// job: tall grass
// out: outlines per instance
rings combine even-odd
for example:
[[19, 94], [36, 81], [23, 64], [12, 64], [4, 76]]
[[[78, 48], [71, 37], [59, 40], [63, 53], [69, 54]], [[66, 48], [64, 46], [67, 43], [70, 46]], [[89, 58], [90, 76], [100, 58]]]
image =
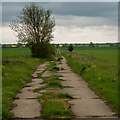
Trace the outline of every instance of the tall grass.
[[31, 75], [35, 70], [39, 64], [41, 64], [47, 60], [43, 59], [39, 59], [30, 57], [30, 51], [27, 49], [3, 49], [3, 58], [2, 58], [4, 69], [4, 73], [2, 79], [2, 113], [3, 119], [9, 119], [13, 117], [13, 116], [10, 112], [11, 107], [12, 109], [12, 103], [13, 101], [16, 97], [16, 95], [22, 87], [24, 87], [27, 82], [30, 82], [32, 75]]
[[75, 53], [69, 53], [66, 51], [62, 51], [62, 53], [67, 60], [68, 64], [72, 67], [73, 71], [74, 71], [83, 77], [88, 83], [91, 88], [99, 95], [108, 102], [113, 109], [117, 111], [118, 109], [118, 67], [117, 63], [111, 62], [104, 60], [90, 57], [83, 55], [79, 54], [78, 55], [79, 51]]
[[9, 58], [7, 57], [12, 58], [14, 57], [15, 58], [22, 56], [30, 56], [31, 54], [31, 52], [29, 48], [2, 48], [2, 58]]
[[78, 50], [76, 50], [76, 49], [72, 51], [78, 54], [82, 54], [90, 57], [98, 58], [104, 60], [110, 61], [116, 63], [118, 62], [118, 48], [82, 48]]

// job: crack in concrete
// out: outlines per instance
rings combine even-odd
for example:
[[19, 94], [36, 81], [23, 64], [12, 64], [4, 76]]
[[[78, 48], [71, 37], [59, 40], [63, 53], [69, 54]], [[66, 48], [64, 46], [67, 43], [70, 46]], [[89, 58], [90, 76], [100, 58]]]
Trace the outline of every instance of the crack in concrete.
[[45, 70], [47, 64], [48, 66], [48, 62], [43, 64], [39, 66], [38, 66], [37, 70], [32, 74], [34, 78], [30, 81], [32, 82], [27, 83], [25, 87], [21, 89], [19, 93], [18, 93], [16, 97], [18, 99], [14, 100], [13, 105], [14, 106], [12, 110], [11, 109], [12, 114], [13, 112], [14, 118], [24, 118], [22, 119], [31, 118], [40, 118], [41, 112], [40, 112], [42, 107], [41, 106], [41, 105], [36, 98], [42, 95], [41, 93], [35, 93], [32, 91], [36, 88], [39, 88], [44, 86], [45, 85], [41, 84], [43, 81], [42, 79], [37, 77], [37, 73], [41, 73], [44, 69]]

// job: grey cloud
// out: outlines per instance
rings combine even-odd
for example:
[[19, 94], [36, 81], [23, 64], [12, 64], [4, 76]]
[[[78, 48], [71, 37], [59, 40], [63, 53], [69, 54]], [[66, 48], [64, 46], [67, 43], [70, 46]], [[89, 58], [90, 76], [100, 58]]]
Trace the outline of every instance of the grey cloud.
[[57, 25], [60, 26], [75, 26], [79, 27], [90, 26], [101, 26], [105, 25], [110, 26], [110, 25], [117, 26], [117, 22], [118, 21], [114, 22], [110, 19], [102, 17], [90, 17], [76, 16], [69, 15], [65, 16], [66, 15], [62, 16], [64, 15], [54, 15], [56, 22]]
[[[93, 2], [77, 2], [79, 3], [74, 2], [70, 3], [66, 2], [53, 2], [45, 3], [47, 2], [43, 2], [39, 3], [35, 3], [38, 5], [42, 6], [47, 9], [51, 9], [55, 15], [66, 15], [64, 16], [71, 15], [76, 16], [93, 17], [99, 17], [103, 18], [110, 19], [111, 22], [108, 23], [113, 24], [117, 23], [117, 16], [118, 12], [117, 3], [110, 2], [106, 3], [101, 2], [97, 3]], [[15, 19], [16, 14], [20, 12], [24, 6], [24, 5], [29, 4], [31, 3], [29, 2], [6, 2], [2, 3], [2, 16], [3, 26], [5, 22], [10, 22], [14, 17]]]
[[[119, 0], [39, 0], [39, 2], [119, 2]], [[4, 2], [38, 2], [38, 0], [1, 0]]]

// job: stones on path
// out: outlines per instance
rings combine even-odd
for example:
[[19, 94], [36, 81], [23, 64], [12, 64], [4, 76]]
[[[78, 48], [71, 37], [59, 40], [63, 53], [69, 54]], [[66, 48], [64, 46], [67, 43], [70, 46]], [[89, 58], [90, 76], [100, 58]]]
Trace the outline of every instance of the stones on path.
[[37, 88], [43, 87], [45, 85], [40, 83], [44, 82], [43, 81], [42, 79], [38, 78], [37, 77], [37, 73], [41, 73], [44, 69], [45, 70], [47, 64], [48, 66], [48, 61], [47, 63], [40, 65], [34, 73], [32, 74], [34, 78], [32, 79], [30, 83], [27, 83], [25, 87], [21, 89], [20, 93], [18, 93], [16, 97], [19, 99], [16, 99], [13, 103], [15, 107], [11, 110], [12, 114], [13, 112], [14, 118], [39, 118], [41, 114], [41, 105], [36, 98], [42, 95], [43, 94], [38, 93], [34, 93], [33, 90]]

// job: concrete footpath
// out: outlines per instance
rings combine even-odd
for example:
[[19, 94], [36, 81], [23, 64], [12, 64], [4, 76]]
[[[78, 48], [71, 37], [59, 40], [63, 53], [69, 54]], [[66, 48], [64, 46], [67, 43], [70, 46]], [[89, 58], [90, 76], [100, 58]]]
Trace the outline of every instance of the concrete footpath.
[[[74, 118], [81, 118], [87, 120], [93, 120], [93, 118], [98, 120], [98, 118], [111, 118], [111, 120], [115, 120], [113, 119], [118, 117], [115, 116], [116, 113], [112, 111], [110, 107], [106, 104], [104, 100], [103, 100], [92, 91], [88, 86], [87, 82], [84, 81], [80, 76], [73, 72], [71, 68], [67, 65], [65, 57], [64, 59], [63, 57], [62, 64], [57, 64], [57, 67], [63, 68], [63, 70], [61, 70], [56, 73], [50, 73], [50, 71], [46, 71], [41, 75], [44, 76], [49, 76], [53, 74], [60, 75], [63, 77], [59, 77], [65, 81], [61, 81], [62, 85], [65, 86], [70, 86], [59, 90], [48, 90], [51, 91], [56, 92], [67, 93], [74, 97], [76, 99], [70, 99], [72, 100], [68, 101], [71, 106], [71, 110], [75, 115], [76, 117]], [[37, 118], [39, 119], [41, 115], [42, 107], [41, 105], [36, 98], [42, 95], [41, 92], [34, 93], [33, 91], [35, 88], [39, 88], [45, 86], [45, 84], [40, 84], [44, 82], [43, 81], [42, 79], [37, 77], [37, 73], [40, 73], [46, 69], [46, 67], [49, 63], [48, 62], [39, 66], [35, 72], [33, 74], [33, 78], [30, 83], [27, 83], [25, 87], [21, 89], [20, 93], [17, 94], [17, 99], [13, 102], [14, 106], [14, 108], [10, 111], [14, 114], [14, 118], [20, 118], [37, 120]], [[40, 90], [43, 92], [49, 91], [47, 90]], [[90, 119], [85, 119], [88, 118]], [[74, 120], [76, 119], [71, 119]]]
[[59, 71], [59, 75], [62, 75], [61, 79], [65, 80], [66, 81], [61, 81], [62, 85], [65, 86], [69, 86], [72, 88], [64, 88], [63, 90], [59, 90], [59, 92], [67, 93], [73, 96], [76, 99], [72, 99], [71, 101], [68, 102], [71, 104], [71, 109], [76, 116], [76, 118], [82, 118], [94, 117], [101, 118], [115, 118], [115, 116], [113, 116], [117, 113], [114, 113], [106, 103], [95, 94], [88, 86], [87, 82], [84, 81], [80, 76], [73, 72], [71, 68], [70, 68], [66, 62], [66, 61], [65, 57], [62, 61], [62, 64], [59, 64], [58, 67], [61, 67], [65, 69], [61, 71]]

